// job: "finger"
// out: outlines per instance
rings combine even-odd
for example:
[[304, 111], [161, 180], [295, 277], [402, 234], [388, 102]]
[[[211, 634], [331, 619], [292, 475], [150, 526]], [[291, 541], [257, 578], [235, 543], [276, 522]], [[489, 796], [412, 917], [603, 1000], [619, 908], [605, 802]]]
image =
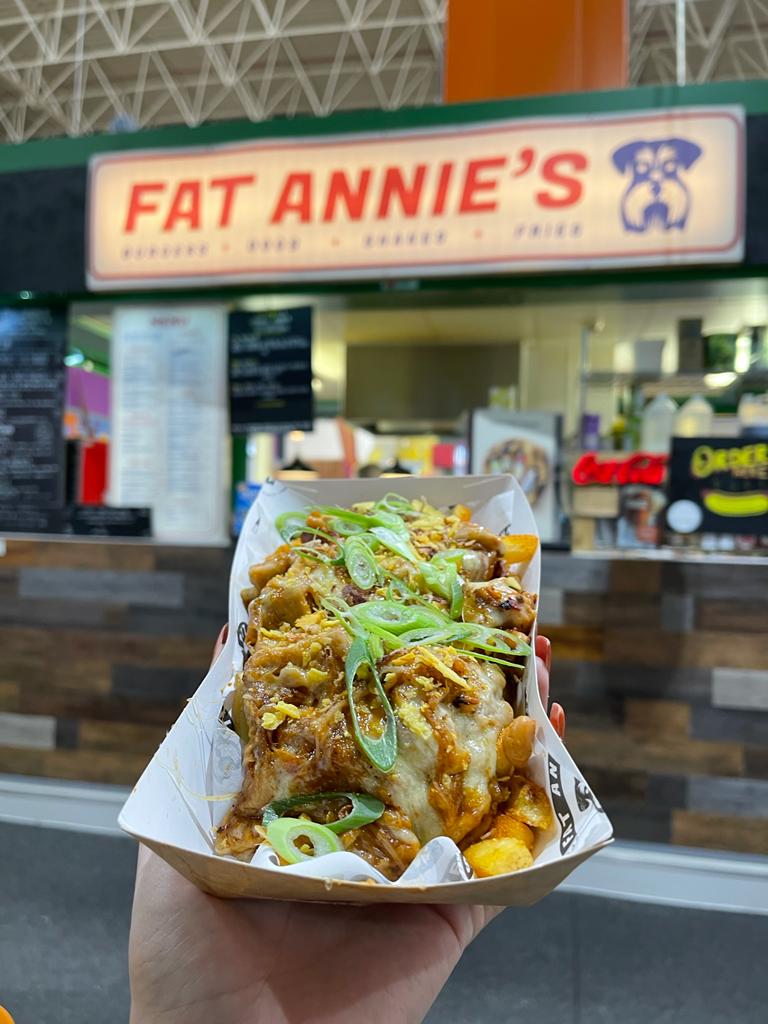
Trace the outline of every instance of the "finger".
[[566, 722], [564, 709], [557, 703], [553, 703], [549, 717], [554, 728], [561, 740], [564, 740]]
[[228, 634], [228, 626], [226, 623], [222, 628], [215, 642], [212, 654], [211, 664], [213, 664], [225, 646]]
[[548, 672], [551, 671], [552, 652], [551, 643], [547, 637], [540, 635], [536, 637], [535, 646], [535, 654], [542, 659]]
[[539, 692], [542, 704], [545, 710], [547, 709], [549, 700], [549, 671], [543, 659], [539, 655], [536, 658], [536, 673]]

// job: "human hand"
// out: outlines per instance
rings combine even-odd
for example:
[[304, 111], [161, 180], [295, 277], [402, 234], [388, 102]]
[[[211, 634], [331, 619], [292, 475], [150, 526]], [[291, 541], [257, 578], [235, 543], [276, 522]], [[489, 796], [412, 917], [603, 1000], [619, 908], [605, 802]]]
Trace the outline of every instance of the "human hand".
[[[411, 1024], [422, 1020], [467, 946], [500, 908], [458, 905], [391, 905], [346, 906], [291, 902], [218, 899], [200, 891], [144, 846], [139, 851], [129, 950], [132, 1005], [131, 1024], [355, 1024]], [[549, 697], [550, 642], [541, 636], [536, 641], [537, 679], [545, 708]], [[550, 717], [561, 735], [565, 717], [559, 705], [553, 705]], [[213, 656], [218, 656], [226, 636], [223, 629]]]

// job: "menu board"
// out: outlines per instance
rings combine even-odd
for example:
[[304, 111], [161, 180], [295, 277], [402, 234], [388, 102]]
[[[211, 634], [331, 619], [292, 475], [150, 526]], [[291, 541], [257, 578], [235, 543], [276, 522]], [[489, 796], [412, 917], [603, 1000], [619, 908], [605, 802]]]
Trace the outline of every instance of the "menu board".
[[30, 514], [24, 510], [51, 510], [61, 507], [64, 497], [65, 452], [62, 427], [65, 382], [66, 312], [40, 308], [0, 309], [0, 504], [4, 529], [24, 531]]
[[667, 522], [670, 529], [678, 533], [719, 533], [741, 535], [768, 535], [768, 442], [729, 438], [674, 438], [669, 466]]
[[234, 433], [270, 430], [311, 429], [313, 417], [312, 370], [312, 307], [257, 312], [238, 311], [229, 315], [229, 375], [231, 428]]
[[153, 534], [156, 539], [180, 543], [226, 543], [229, 535], [228, 512], [229, 474], [226, 421], [226, 312], [221, 306], [176, 305], [172, 306], [124, 306], [115, 312], [112, 346], [112, 440], [110, 458], [108, 502], [110, 506], [151, 508]]

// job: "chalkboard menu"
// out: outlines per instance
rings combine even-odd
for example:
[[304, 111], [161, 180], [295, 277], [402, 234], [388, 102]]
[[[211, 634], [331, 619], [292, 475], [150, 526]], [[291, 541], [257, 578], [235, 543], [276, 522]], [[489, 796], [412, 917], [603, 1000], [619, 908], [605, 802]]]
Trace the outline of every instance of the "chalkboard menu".
[[229, 314], [229, 377], [231, 429], [236, 433], [263, 430], [312, 429], [313, 412], [311, 352], [312, 344], [312, 307], [297, 308], [253, 313], [241, 311]]
[[25, 530], [31, 513], [62, 508], [64, 499], [65, 453], [62, 428], [65, 376], [66, 317], [64, 312], [40, 308], [0, 309], [0, 510], [7, 529]]

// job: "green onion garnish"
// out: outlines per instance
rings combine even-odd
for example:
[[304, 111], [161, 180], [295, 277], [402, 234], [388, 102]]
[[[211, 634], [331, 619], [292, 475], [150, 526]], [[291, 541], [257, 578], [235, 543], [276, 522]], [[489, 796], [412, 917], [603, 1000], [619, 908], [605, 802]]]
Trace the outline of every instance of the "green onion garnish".
[[385, 547], [409, 561], [415, 563], [419, 562], [419, 558], [413, 549], [410, 543], [407, 531], [404, 538], [401, 534], [386, 526], [373, 526], [370, 531]]
[[[347, 692], [354, 737], [361, 750], [372, 764], [382, 772], [390, 772], [394, 766], [397, 756], [397, 730], [395, 716], [378, 674], [375, 661], [363, 636], [357, 635], [351, 644], [345, 663], [345, 676]], [[373, 737], [365, 732], [360, 721], [354, 697], [354, 683], [360, 668], [365, 665], [369, 667], [377, 696], [385, 714], [385, 726], [381, 736]]]
[[366, 825], [378, 819], [386, 808], [383, 802], [368, 794], [348, 792], [327, 792], [297, 796], [273, 801], [264, 808], [262, 822], [264, 828], [290, 810], [325, 800], [337, 800], [342, 799], [353, 805], [348, 813], [334, 822], [326, 822], [325, 827], [337, 834]]
[[352, 535], [345, 540], [343, 546], [343, 556], [347, 571], [353, 582], [363, 590], [369, 590], [377, 583], [379, 576], [379, 570], [377, 561], [367, 541], [360, 535]]
[[396, 493], [390, 492], [382, 499], [376, 503], [375, 508], [379, 511], [387, 511], [403, 517], [416, 517], [422, 514], [415, 509], [409, 501]]
[[[267, 827], [267, 840], [281, 859], [290, 864], [294, 864], [344, 849], [343, 845], [334, 832], [326, 826], [307, 820], [291, 818], [275, 818]], [[304, 853], [296, 844], [299, 839], [307, 839], [313, 850], [312, 855]]]

